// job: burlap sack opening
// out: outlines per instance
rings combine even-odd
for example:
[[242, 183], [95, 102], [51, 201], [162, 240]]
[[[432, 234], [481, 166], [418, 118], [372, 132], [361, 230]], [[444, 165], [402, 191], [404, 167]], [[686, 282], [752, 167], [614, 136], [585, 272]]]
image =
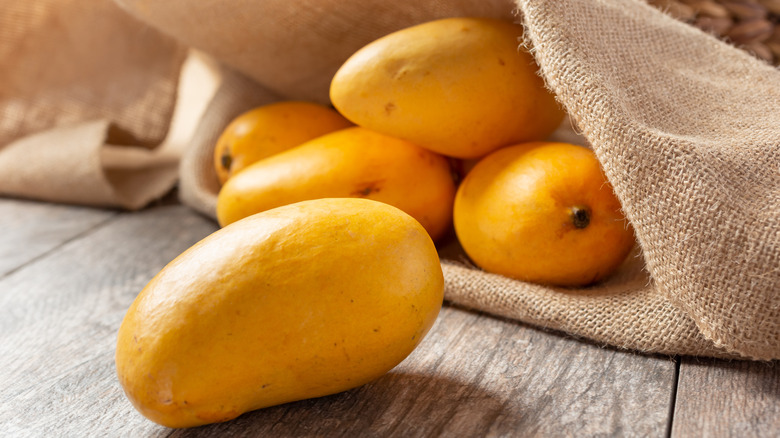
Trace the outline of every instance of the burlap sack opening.
[[117, 0], [134, 13], [186, 43], [207, 51], [240, 73], [229, 73], [202, 122], [200, 131], [181, 169], [184, 201], [212, 216], [217, 184], [211, 165], [211, 153], [218, 131], [233, 116], [255, 105], [279, 99], [326, 101], [328, 81], [340, 64], [357, 48], [379, 36], [411, 24], [447, 16], [480, 15], [524, 21], [527, 44], [532, 49], [547, 82], [595, 150], [638, 236], [638, 250], [611, 280], [592, 288], [572, 291], [527, 284], [480, 271], [443, 252], [447, 299], [451, 302], [627, 349], [658, 353], [765, 359], [780, 358], [780, 223], [780, 73], [773, 68], [638, 1], [599, 0], [518, 0], [516, 6], [503, 1], [460, 1], [446, 2], [296, 1], [238, 2], [229, 11], [183, 5], [180, 1]]
[[[575, 291], [543, 287], [488, 274], [460, 262], [458, 254], [442, 249], [448, 301], [627, 349], [658, 353], [763, 359], [780, 358], [780, 114], [780, 72], [723, 43], [636, 0], [444, 0], [383, 2], [368, 0], [244, 0], [223, 4], [177, 0], [114, 0], [132, 14], [188, 46], [204, 50], [224, 64], [221, 85], [206, 111], [179, 166], [183, 202], [212, 217], [217, 186], [210, 155], [217, 135], [232, 117], [254, 106], [280, 99], [327, 100], [327, 86], [335, 70], [353, 51], [377, 37], [412, 24], [448, 16], [489, 16], [522, 21], [542, 75], [593, 147], [637, 232], [638, 247], [617, 275], [597, 287]], [[82, 109], [74, 120], [58, 119], [74, 113], [58, 107], [53, 120], [35, 119], [29, 109], [14, 113], [31, 100], [29, 95], [13, 100], [1, 95], [3, 122], [16, 120], [11, 140], [28, 141], [26, 135], [47, 136], [38, 130], [55, 125], [72, 133], [56, 139], [72, 138], [78, 159], [109, 182], [110, 187], [138, 186], [140, 181], [123, 183], [122, 172], [110, 169], [125, 160], [109, 160], [101, 150], [111, 141], [111, 125], [131, 134], [119, 143], [132, 142], [147, 147], [159, 144], [170, 121], [173, 95], [185, 49], [103, 4], [101, 20], [113, 23], [103, 33], [148, 39], [135, 54], [152, 57], [124, 64], [110, 44], [97, 44], [93, 50], [115, 56], [115, 68], [104, 71], [107, 81], [65, 88], [57, 75], [46, 76], [53, 86], [45, 95], [78, 91], [62, 100]], [[65, 37], [87, 36], [89, 11], [81, 11], [69, 0], [75, 18], [62, 27]], [[27, 151], [0, 164], [1, 184], [10, 179], [23, 189], [30, 184], [13, 167]], [[122, 102], [106, 101], [109, 118], [90, 118], [89, 104], [109, 96]], [[115, 193], [105, 200], [100, 194], [72, 200], [60, 192], [66, 202], [120, 204]], [[43, 142], [55, 156], [68, 157], [68, 143], [47, 138]], [[123, 94], [99, 87], [118, 78], [130, 80]], [[13, 19], [0, 28], [14, 30], [9, 36], [24, 39], [26, 29], [15, 28]], [[19, 12], [47, 11], [17, 2]], [[7, 157], [11, 143], [0, 150], [0, 161]], [[134, 118], [116, 108], [136, 109]], [[141, 95], [151, 100], [133, 107]], [[14, 59], [5, 51], [0, 59]]]

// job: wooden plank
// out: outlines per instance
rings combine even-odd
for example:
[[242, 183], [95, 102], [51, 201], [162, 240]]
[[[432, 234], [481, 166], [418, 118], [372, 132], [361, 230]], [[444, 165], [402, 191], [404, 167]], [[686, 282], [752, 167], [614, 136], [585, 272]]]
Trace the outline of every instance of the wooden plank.
[[0, 198], [0, 277], [43, 255], [67, 241], [115, 216], [118, 212], [111, 210], [61, 205], [6, 198]]
[[767, 437], [780, 435], [780, 361], [766, 362], [730, 361], [707, 359], [684, 358], [681, 362], [672, 431], [672, 437], [706, 436], [711, 437]]
[[0, 423], [8, 435], [111, 436], [387, 436], [487, 435], [558, 436], [611, 435], [661, 436], [667, 431], [675, 365], [669, 358], [636, 355], [597, 346], [523, 326], [515, 322], [450, 307], [444, 309], [432, 331], [412, 355], [389, 374], [371, 384], [341, 394], [274, 407], [246, 414], [227, 423], [177, 431], [156, 425], [136, 413], [121, 391], [114, 373], [113, 354], [116, 332], [126, 309], [145, 283], [173, 257], [216, 228], [215, 224], [182, 207], [164, 207], [122, 216], [0, 280], [0, 382]]

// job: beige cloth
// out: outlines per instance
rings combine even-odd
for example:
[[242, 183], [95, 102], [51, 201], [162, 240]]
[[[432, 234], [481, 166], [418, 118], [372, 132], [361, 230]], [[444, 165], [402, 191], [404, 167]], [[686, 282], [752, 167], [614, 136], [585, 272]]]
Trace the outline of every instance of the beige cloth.
[[179, 72], [187, 51], [184, 47], [133, 18], [109, 1], [79, 0], [3, 0], [0, 12], [0, 164], [0, 194], [71, 203], [139, 208], [170, 190], [177, 177], [177, 155], [153, 151], [165, 138], [169, 131], [176, 96]]
[[[326, 101], [329, 78], [348, 55], [372, 39], [402, 27], [440, 17], [475, 15], [522, 20], [526, 27], [526, 38], [548, 83], [597, 154], [636, 231], [639, 247], [615, 276], [597, 287], [572, 291], [533, 285], [482, 272], [470, 266], [456, 246], [442, 249], [448, 301], [626, 349], [658, 353], [763, 359], [780, 358], [780, 71], [663, 14], [638, 0], [516, 0], [444, 0], [382, 2], [367, 0], [295, 0], [235, 1], [227, 8], [222, 4], [176, 0], [115, 0], [133, 14], [187, 45], [207, 52], [230, 68], [222, 69], [222, 83], [202, 119], [180, 167], [182, 200], [211, 217], [218, 185], [210, 162], [215, 137], [231, 117], [255, 105], [280, 99]], [[96, 122], [72, 128], [85, 137], [104, 135], [107, 125]]]

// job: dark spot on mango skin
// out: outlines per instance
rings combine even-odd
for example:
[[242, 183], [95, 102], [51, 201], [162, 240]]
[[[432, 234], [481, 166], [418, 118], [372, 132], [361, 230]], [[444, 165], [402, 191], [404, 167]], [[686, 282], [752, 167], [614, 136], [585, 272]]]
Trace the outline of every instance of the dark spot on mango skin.
[[506, 65], [505, 61], [501, 58], [498, 58], [498, 61], [499, 65], [504, 66]]
[[589, 208], [582, 206], [573, 206], [570, 211], [570, 216], [573, 226], [578, 229], [583, 229], [587, 227], [590, 223], [591, 212]]
[[230, 170], [232, 163], [232, 156], [230, 155], [230, 151], [227, 147], [221, 156], [221, 163], [222, 167], [226, 170]]
[[355, 190], [350, 193], [351, 196], [356, 197], [366, 197], [373, 193], [377, 193], [381, 191], [381, 181], [371, 181], [361, 185]]
[[585, 230], [590, 225], [592, 213], [589, 207], [581, 205], [570, 207], [568, 216], [565, 221], [564, 220], [556, 232], [556, 237], [562, 239], [568, 232], [575, 232], [578, 230]]
[[385, 106], [384, 109], [386, 114], [389, 115], [396, 109], [396, 105], [392, 102], [388, 102]]

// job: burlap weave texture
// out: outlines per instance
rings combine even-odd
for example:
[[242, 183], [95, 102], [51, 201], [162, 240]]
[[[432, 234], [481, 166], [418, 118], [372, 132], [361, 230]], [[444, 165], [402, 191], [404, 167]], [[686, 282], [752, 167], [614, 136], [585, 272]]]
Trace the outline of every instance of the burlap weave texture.
[[780, 143], [780, 71], [639, 3], [581, 1], [551, 2], [519, 0], [526, 17], [527, 34], [546, 79], [591, 142], [637, 234], [654, 285], [663, 296], [693, 319], [702, 335], [719, 348], [755, 358], [777, 358], [780, 354]]

